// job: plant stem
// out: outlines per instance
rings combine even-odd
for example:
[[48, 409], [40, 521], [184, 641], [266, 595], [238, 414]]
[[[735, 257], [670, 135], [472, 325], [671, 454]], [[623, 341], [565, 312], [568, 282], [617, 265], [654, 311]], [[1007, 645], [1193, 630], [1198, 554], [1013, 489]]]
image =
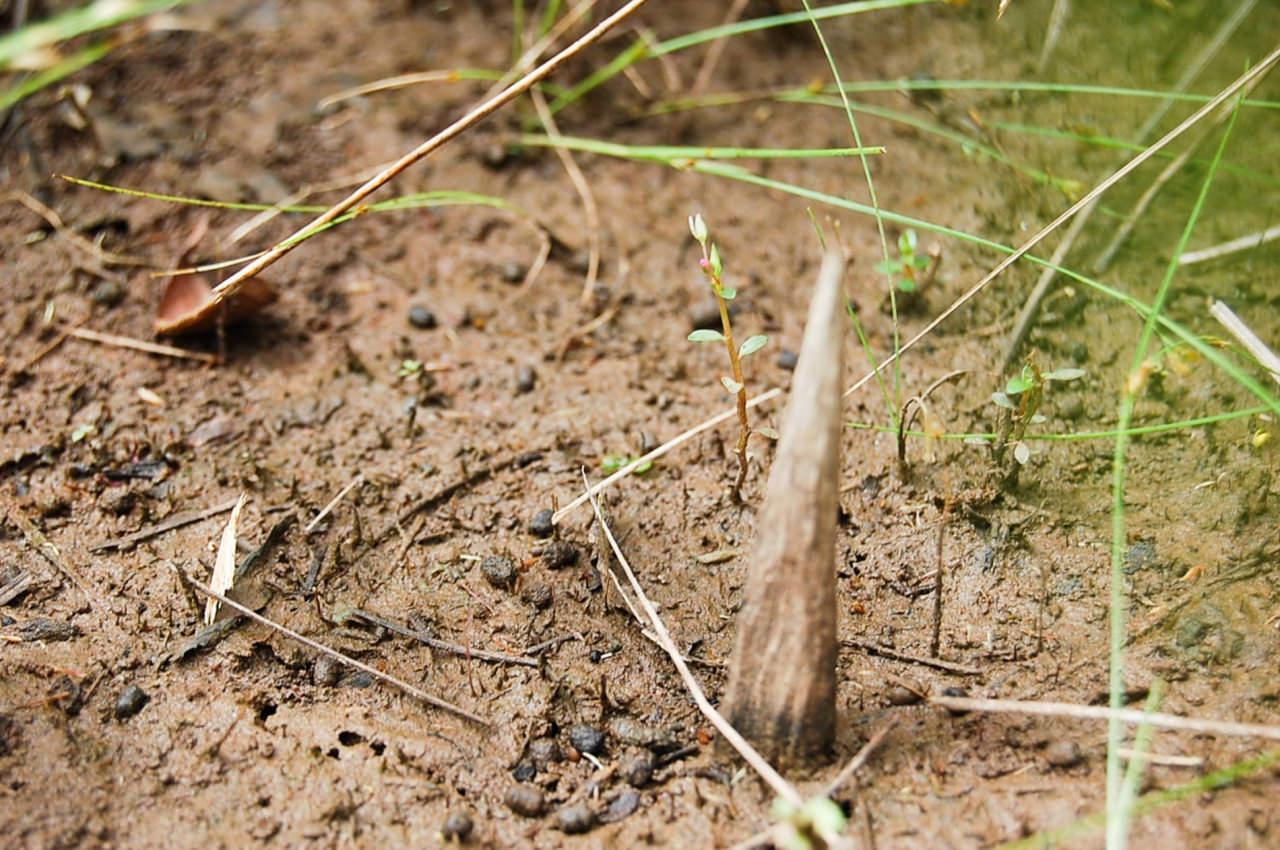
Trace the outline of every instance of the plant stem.
[[722, 294], [722, 283], [711, 267], [708, 256], [707, 273], [711, 280], [717, 303], [722, 324], [722, 330], [731, 366], [732, 378], [738, 386], [736, 394], [736, 406], [740, 429], [739, 437], [735, 450], [739, 463], [738, 473], [733, 486], [732, 493], [735, 502], [741, 502], [741, 489], [745, 481], [747, 469], [747, 450], [750, 433], [750, 427], [747, 415], [747, 396], [741, 362], [735, 342], [727, 303]]

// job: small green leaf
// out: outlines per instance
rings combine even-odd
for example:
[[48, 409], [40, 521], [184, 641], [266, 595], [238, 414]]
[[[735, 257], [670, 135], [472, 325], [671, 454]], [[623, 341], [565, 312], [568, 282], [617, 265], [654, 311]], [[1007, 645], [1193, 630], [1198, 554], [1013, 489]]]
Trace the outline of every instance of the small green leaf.
[[912, 265], [918, 270], [926, 270], [932, 262], [927, 255], [917, 255], [912, 258]]
[[1062, 368], [1044, 374], [1043, 379], [1065, 382], [1079, 379], [1086, 374], [1085, 370], [1078, 368]]
[[908, 293], [915, 292], [917, 289], [917, 285], [915, 281], [909, 278], [899, 278], [897, 282], [897, 287], [901, 292]]
[[718, 331], [710, 329], [699, 329], [690, 333], [687, 338], [689, 341], [697, 343], [716, 342], [721, 342], [725, 339], [722, 333]]
[[643, 461], [635, 467], [634, 471], [636, 475], [643, 475], [652, 469], [653, 463], [652, 461]]
[[709, 264], [714, 275], [717, 280], [722, 277], [723, 270], [721, 258], [718, 250], [718, 246], [712, 243], [709, 254]]
[[1008, 395], [1018, 395], [1030, 389], [1033, 385], [1033, 381], [1024, 376], [1016, 376], [1008, 381], [1005, 392]]
[[720, 298], [726, 301], [731, 301], [736, 298], [737, 292], [733, 287], [723, 286], [717, 291]]
[[893, 274], [897, 272], [901, 269], [901, 263], [895, 260], [882, 260], [874, 265], [874, 270], [881, 274]]
[[997, 391], [991, 395], [992, 402], [1001, 407], [1012, 410], [1016, 410], [1017, 406], [1013, 403], [1005, 393]]
[[739, 357], [746, 357], [760, 350], [766, 346], [768, 342], [768, 336], [760, 334], [752, 336], [743, 342], [739, 349]]
[[755, 432], [768, 439], [775, 441], [779, 439], [779, 434], [775, 429], [766, 426], [755, 429]]
[[79, 443], [87, 437], [95, 433], [96, 429], [94, 425], [89, 423], [85, 423], [76, 427], [71, 434], [71, 441], [74, 443]]
[[720, 380], [725, 389], [732, 394], [736, 394], [743, 389], [743, 385], [740, 383], [727, 376], [722, 376]]
[[899, 237], [899, 249], [901, 254], [905, 256], [914, 255], [918, 244], [918, 238], [916, 232], [912, 229], [908, 229]]

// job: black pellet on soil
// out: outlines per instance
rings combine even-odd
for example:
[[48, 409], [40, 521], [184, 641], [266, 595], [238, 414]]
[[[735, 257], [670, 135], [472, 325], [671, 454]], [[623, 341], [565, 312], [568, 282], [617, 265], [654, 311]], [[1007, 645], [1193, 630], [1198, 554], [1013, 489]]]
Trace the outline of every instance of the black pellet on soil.
[[639, 808], [640, 796], [636, 791], [629, 789], [623, 789], [610, 803], [600, 818], [601, 823], [614, 823], [622, 820], [634, 813]]
[[529, 781], [535, 777], [537, 772], [537, 767], [530, 761], [526, 760], [520, 762], [512, 771], [513, 778], [521, 782]]
[[525, 364], [518, 367], [516, 374], [516, 391], [520, 394], [529, 393], [535, 388], [537, 376], [535, 371], [532, 366]]
[[441, 830], [441, 835], [447, 840], [455, 840], [461, 842], [465, 842], [472, 832], [474, 825], [470, 814], [464, 811], [450, 813]]
[[777, 359], [777, 365], [784, 370], [793, 371], [796, 367], [798, 363], [798, 354], [790, 349], [782, 349], [779, 353]]
[[481, 572], [488, 583], [495, 588], [502, 590], [509, 590], [514, 586], [516, 575], [516, 566], [510, 559], [499, 556], [486, 556], [481, 563]]
[[570, 744], [579, 752], [594, 755], [599, 755], [603, 752], [605, 737], [601, 730], [588, 724], [575, 724], [569, 728], [567, 733]]
[[538, 817], [543, 814], [545, 807], [545, 799], [542, 791], [535, 787], [524, 784], [513, 786], [507, 793], [504, 802], [511, 811], [523, 817]]
[[[945, 688], [941, 694], [946, 697], [959, 698], [968, 698], [969, 694], [964, 688], [954, 686]], [[956, 717], [963, 716], [969, 713], [967, 710], [959, 709], [953, 709], [947, 708], [949, 714]]]
[[426, 307], [419, 305], [415, 305], [409, 309], [407, 316], [409, 323], [414, 327], [419, 329], [428, 330], [437, 327], [438, 322], [434, 313]]
[[645, 749], [635, 751], [626, 757], [622, 763], [619, 774], [623, 780], [634, 787], [643, 787], [651, 781], [655, 767], [656, 759], [651, 751]]
[[114, 710], [115, 717], [120, 720], [128, 719], [138, 714], [149, 701], [149, 697], [137, 684], [131, 684], [122, 691], [116, 702]]
[[542, 509], [535, 514], [529, 524], [529, 529], [530, 533], [537, 537], [548, 537], [555, 531], [555, 526], [552, 520], [555, 511], [548, 509]]
[[559, 829], [567, 834], [582, 834], [591, 830], [595, 824], [595, 816], [587, 803], [581, 802], [563, 807], [557, 813], [556, 818]]
[[546, 545], [542, 553], [542, 560], [549, 569], [559, 569], [572, 566], [577, 563], [579, 554], [577, 548], [572, 544], [565, 541], [555, 541]]

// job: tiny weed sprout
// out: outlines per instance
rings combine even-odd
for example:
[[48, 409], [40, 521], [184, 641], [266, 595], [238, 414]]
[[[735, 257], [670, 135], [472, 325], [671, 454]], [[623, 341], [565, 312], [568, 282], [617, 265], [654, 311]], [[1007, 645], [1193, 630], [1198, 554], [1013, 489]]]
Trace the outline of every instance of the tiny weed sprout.
[[779, 846], [791, 850], [809, 850], [830, 846], [831, 842], [843, 833], [847, 825], [847, 818], [840, 806], [826, 797], [814, 797], [799, 807], [783, 798], [776, 799], [773, 806], [773, 814], [779, 825]]
[[1027, 425], [1046, 421], [1038, 411], [1044, 399], [1046, 389], [1051, 382], [1067, 382], [1079, 379], [1085, 375], [1085, 371], [1078, 368], [1064, 368], [1042, 373], [1035, 364], [1029, 360], [1018, 375], [1009, 379], [1004, 390], [992, 393], [991, 401], [1001, 408], [995, 447], [998, 454], [1002, 454], [1006, 446], [1012, 442], [1014, 457], [1018, 464], [1025, 465], [1033, 452], [1024, 440]]
[[423, 366], [420, 361], [412, 359], [404, 359], [399, 365], [397, 372], [398, 377], [403, 378], [417, 376], [422, 372]]
[[[610, 474], [632, 463], [636, 459], [625, 455], [610, 454], [605, 456], [601, 465], [604, 472]], [[652, 469], [653, 464], [652, 461], [646, 461], [637, 465], [633, 472], [637, 475], [643, 475]]]
[[899, 256], [895, 258], [888, 258], [876, 264], [875, 271], [891, 277], [894, 286], [902, 293], [914, 293], [919, 290], [925, 279], [925, 273], [933, 262], [928, 254], [918, 253], [918, 237], [914, 230], [908, 229], [899, 236], [898, 243]]
[[700, 214], [689, 217], [690, 231], [702, 250], [701, 268], [706, 276], [718, 306], [723, 330], [698, 329], [689, 334], [688, 341], [700, 343], [723, 343], [726, 348], [731, 374], [721, 376], [720, 381], [727, 391], [736, 397], [740, 433], [735, 452], [739, 461], [739, 469], [732, 491], [735, 501], [739, 501], [747, 470], [747, 447], [751, 431], [747, 415], [747, 396], [741, 362], [745, 358], [763, 349], [769, 340], [766, 335], [755, 335], [748, 338], [739, 346], [735, 344], [728, 305], [736, 296], [736, 290], [724, 284], [722, 263], [718, 248], [709, 238], [708, 227]]

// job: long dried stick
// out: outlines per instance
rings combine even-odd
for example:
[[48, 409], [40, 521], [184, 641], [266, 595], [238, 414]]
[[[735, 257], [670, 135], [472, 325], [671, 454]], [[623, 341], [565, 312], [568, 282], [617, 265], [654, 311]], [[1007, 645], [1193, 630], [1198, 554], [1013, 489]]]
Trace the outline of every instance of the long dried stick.
[[508, 87], [482, 102], [452, 124], [391, 164], [328, 210], [218, 285], [213, 292], [213, 304], [221, 303], [238, 291], [248, 279], [260, 273], [297, 247], [305, 236], [331, 222], [354, 207], [407, 168], [429, 155], [525, 92], [583, 50], [644, 5], [649, 0], [630, 0], [622, 8], [602, 21], [576, 41]]
[[1058, 702], [1025, 701], [998, 699], [986, 699], [937, 696], [928, 699], [931, 704], [954, 711], [978, 711], [996, 713], [1012, 713], [1099, 720], [1117, 720], [1130, 724], [1146, 723], [1156, 728], [1233, 737], [1244, 737], [1280, 740], [1280, 726], [1274, 726], [1192, 718], [1169, 714], [1151, 713], [1136, 709], [1112, 709], [1107, 707]]
[[377, 679], [392, 685], [425, 703], [485, 727], [491, 727], [490, 722], [482, 717], [428, 693], [404, 681], [300, 634], [259, 614], [251, 609], [214, 591], [196, 580], [184, 575], [183, 580], [191, 587], [207, 597], [255, 621], [320, 653], [368, 674]]
[[643, 590], [604, 517], [583, 470], [584, 493], [590, 501], [598, 522], [621, 568], [624, 572], [657, 637], [659, 645], [668, 654], [700, 710], [716, 729], [773, 790], [780, 797], [800, 807], [803, 801], [797, 790], [764, 759], [711, 704], [689, 669], [660, 616]]

